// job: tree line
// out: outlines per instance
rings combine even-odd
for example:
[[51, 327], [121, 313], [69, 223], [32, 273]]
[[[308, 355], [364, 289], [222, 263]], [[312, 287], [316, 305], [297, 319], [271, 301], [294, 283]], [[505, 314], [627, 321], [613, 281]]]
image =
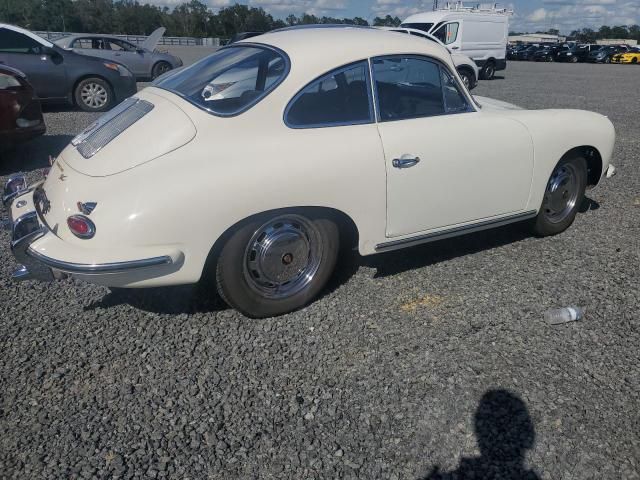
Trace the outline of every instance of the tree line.
[[[0, 0], [0, 22], [15, 24], [36, 31], [56, 31], [101, 33], [139, 35], [147, 35], [160, 26], [167, 28], [166, 36], [213, 37], [228, 38], [239, 32], [254, 31], [262, 32], [284, 27], [305, 24], [348, 24], [368, 26], [369, 22], [362, 17], [348, 18], [319, 17], [308, 13], [299, 16], [290, 15], [284, 19], [276, 19], [262, 8], [251, 7], [246, 5], [236, 4], [214, 12], [199, 0], [191, 0], [172, 9], [148, 4], [142, 4], [135, 0]], [[388, 15], [384, 17], [376, 17], [371, 24], [377, 26], [397, 26], [402, 22], [399, 18]]]
[[[0, 22], [15, 24], [32, 30], [147, 35], [160, 26], [165, 26], [167, 36], [211, 37], [228, 38], [239, 32], [252, 31], [267, 31], [288, 26], [308, 24], [347, 24], [368, 26], [371, 22], [361, 17], [347, 18], [321, 17], [306, 13], [299, 16], [290, 15], [284, 19], [276, 19], [262, 8], [238, 4], [221, 9], [215, 13], [199, 0], [191, 0], [172, 9], [141, 3], [137, 0], [0, 0]], [[633, 39], [640, 41], [640, 25], [626, 26], [602, 26], [597, 30], [586, 28], [572, 31], [569, 38], [587, 43], [606, 38]], [[387, 15], [383, 17], [377, 17], [370, 24], [376, 26], [398, 26], [401, 22], [400, 18]], [[559, 33], [557, 30], [536, 33]]]

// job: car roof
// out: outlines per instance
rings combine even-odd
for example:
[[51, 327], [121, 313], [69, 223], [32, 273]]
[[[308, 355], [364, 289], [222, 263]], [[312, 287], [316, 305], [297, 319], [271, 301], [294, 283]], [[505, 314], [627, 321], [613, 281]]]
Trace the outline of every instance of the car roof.
[[337, 26], [306, 26], [302, 28], [289, 28], [273, 31], [260, 36], [238, 42], [234, 45], [259, 43], [275, 47], [283, 51], [289, 56], [291, 63], [291, 73], [298, 69], [318, 70], [322, 73], [344, 65], [372, 57], [399, 54], [427, 55], [435, 58], [455, 69], [447, 49], [433, 42], [425, 42], [422, 38], [411, 35], [400, 35], [396, 32], [367, 27], [341, 25]]
[[47, 47], [52, 47], [53, 45], [52, 43], [37, 35], [23, 28], [16, 26], [8, 24], [0, 23], [0, 29], [4, 29], [11, 30], [15, 32], [23, 34], [43, 45]]

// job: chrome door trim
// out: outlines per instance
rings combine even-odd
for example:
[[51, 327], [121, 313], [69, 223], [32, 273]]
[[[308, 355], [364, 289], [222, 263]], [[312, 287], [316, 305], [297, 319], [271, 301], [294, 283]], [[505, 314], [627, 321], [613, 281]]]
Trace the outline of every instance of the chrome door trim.
[[431, 233], [383, 243], [376, 245], [375, 249], [377, 253], [391, 251], [453, 237], [497, 227], [524, 220], [534, 218], [537, 214], [537, 210], [532, 210], [525, 212], [483, 221], [469, 225], [449, 229]]

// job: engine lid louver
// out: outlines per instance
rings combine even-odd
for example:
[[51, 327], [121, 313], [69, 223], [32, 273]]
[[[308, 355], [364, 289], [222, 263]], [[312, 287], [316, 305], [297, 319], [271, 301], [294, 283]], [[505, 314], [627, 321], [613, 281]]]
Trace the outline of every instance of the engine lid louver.
[[154, 105], [148, 101], [135, 98], [129, 98], [118, 105], [101, 117], [73, 139], [71, 143], [85, 159], [89, 159], [124, 131], [154, 109]]

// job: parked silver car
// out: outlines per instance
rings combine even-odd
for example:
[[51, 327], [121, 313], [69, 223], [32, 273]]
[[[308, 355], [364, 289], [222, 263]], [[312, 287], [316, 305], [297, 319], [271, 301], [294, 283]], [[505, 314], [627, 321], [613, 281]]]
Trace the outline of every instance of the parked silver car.
[[183, 65], [182, 59], [170, 54], [155, 51], [158, 42], [164, 33], [166, 28], [161, 27], [153, 32], [141, 45], [136, 45], [115, 36], [90, 34], [74, 34], [63, 37], [55, 41], [57, 45], [67, 50], [71, 50], [76, 53], [116, 61], [123, 64], [132, 71], [138, 80], [151, 80], [166, 72]]

